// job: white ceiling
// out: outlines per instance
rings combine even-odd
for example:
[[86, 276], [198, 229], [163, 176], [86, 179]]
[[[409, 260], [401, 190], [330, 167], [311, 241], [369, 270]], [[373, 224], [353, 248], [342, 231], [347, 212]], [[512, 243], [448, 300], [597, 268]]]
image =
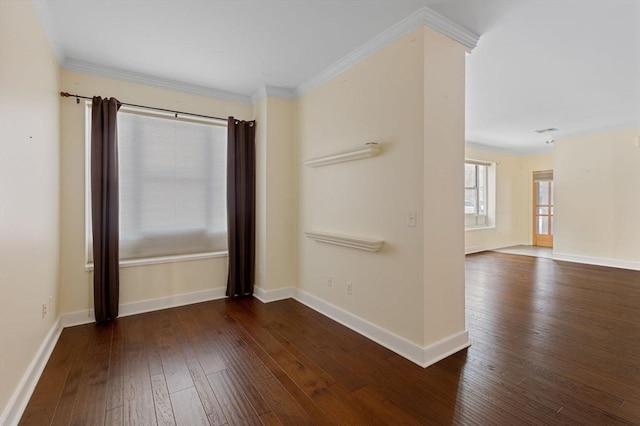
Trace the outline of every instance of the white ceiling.
[[426, 6], [457, 24], [480, 36], [478, 45], [467, 58], [467, 141], [521, 153], [541, 152], [550, 148], [544, 142], [550, 136], [534, 133], [536, 129], [556, 127], [555, 137], [640, 124], [640, 0], [634, 0], [322, 0], [163, 0], [32, 0], [63, 67], [138, 81], [174, 83], [176, 87], [189, 87], [234, 99], [247, 100], [265, 86], [282, 89], [278, 93], [284, 96], [295, 96], [304, 92], [343, 59], [362, 55], [363, 48], [391, 33]]

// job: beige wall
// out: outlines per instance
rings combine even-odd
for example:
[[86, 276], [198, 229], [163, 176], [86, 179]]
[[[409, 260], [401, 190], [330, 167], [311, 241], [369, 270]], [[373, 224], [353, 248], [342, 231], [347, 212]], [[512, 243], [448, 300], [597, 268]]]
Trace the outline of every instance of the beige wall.
[[[0, 1], [0, 263], [0, 413], [4, 412], [11, 397], [32, 360], [57, 319], [59, 238], [59, 73], [52, 51], [39, 23], [31, 2]], [[49, 296], [54, 296], [47, 316], [42, 319], [42, 303], [49, 304]]]
[[559, 139], [555, 142], [555, 194], [556, 216], [554, 255], [569, 256], [577, 260], [591, 261], [620, 262], [631, 267], [640, 268], [640, 148], [637, 143], [640, 129], [634, 128]]
[[465, 111], [465, 48], [452, 40], [428, 28], [424, 28], [424, 101], [423, 202], [422, 211], [423, 248], [424, 322], [424, 346], [429, 345], [465, 331], [464, 213], [461, 206], [464, 184], [463, 180]]
[[[60, 307], [62, 314], [90, 309], [92, 305], [92, 293], [91, 274], [85, 271], [85, 177], [85, 109], [82, 103], [78, 106], [72, 98], [61, 101], [61, 240]], [[227, 272], [227, 257], [121, 268], [120, 303], [124, 304], [225, 287]], [[147, 105], [221, 117], [233, 116], [243, 119], [251, 119], [253, 114], [251, 105], [236, 103], [93, 76], [62, 70], [62, 90], [88, 96], [98, 95], [115, 97], [124, 102]]]
[[257, 102], [254, 107], [257, 124], [256, 147], [257, 167], [257, 225], [256, 284], [264, 291], [295, 287], [297, 283], [297, 162], [297, 149], [294, 138], [294, 103], [290, 100], [268, 97]]
[[[521, 181], [524, 186], [522, 190], [521, 203], [525, 207], [523, 227], [522, 231], [523, 237], [522, 241], [526, 244], [533, 245], [533, 172], [538, 171], [543, 171], [554, 170], [554, 153], [549, 153], [522, 157], [521, 162]], [[557, 199], [557, 194], [554, 195]]]
[[561, 260], [600, 264], [635, 269], [640, 269], [640, 149], [638, 145], [638, 129], [620, 130], [556, 139], [553, 154], [518, 157], [476, 148], [467, 147], [465, 157], [497, 162], [497, 204], [498, 216], [496, 229], [466, 231], [466, 252], [509, 246], [516, 243], [532, 244], [533, 188], [532, 175], [534, 171], [554, 170], [554, 182], [555, 223], [554, 230], [554, 257]]
[[[253, 106], [59, 70], [30, 2], [0, 2], [0, 190], [0, 254], [0, 408], [4, 408], [59, 314], [90, 310], [92, 305], [91, 274], [85, 271], [85, 108], [70, 99], [59, 101], [58, 90], [87, 95], [115, 96], [123, 101], [218, 116], [257, 119], [257, 283], [264, 292], [295, 286], [360, 318], [422, 347], [464, 331], [464, 248], [496, 247], [531, 241], [531, 172], [556, 169], [556, 252], [583, 259], [608, 259], [636, 265], [640, 262], [640, 152], [635, 129], [558, 140], [555, 155], [516, 157], [464, 146], [464, 47], [429, 29], [420, 28], [374, 54], [295, 101], [266, 97]], [[218, 258], [121, 268], [121, 304], [125, 304], [226, 287], [227, 257]], [[496, 229], [465, 233], [460, 203], [463, 157], [497, 162]], [[373, 253], [317, 243], [302, 236], [304, 230], [317, 230], [385, 239], [381, 252]], [[380, 142], [383, 154], [373, 158], [312, 169], [301, 165], [302, 159], [360, 146], [368, 142]], [[53, 301], [47, 317], [41, 318], [41, 305]], [[416, 212], [417, 227], [408, 227], [408, 214]], [[353, 283], [353, 295], [346, 294], [346, 280]]]
[[[455, 196], [443, 193], [450, 191], [460, 194], [461, 174], [449, 176], [448, 167], [454, 164], [460, 170], [463, 160], [464, 49], [442, 36], [423, 27], [368, 57], [298, 100], [298, 122], [299, 160], [362, 146], [369, 142], [381, 143], [382, 152], [378, 157], [314, 168], [300, 166], [299, 213], [299, 288], [418, 345], [426, 345], [454, 330], [464, 330], [462, 213]], [[382, 239], [386, 242], [380, 252], [373, 253], [314, 242], [304, 237], [302, 231], [315, 230]], [[444, 244], [443, 251], [425, 259], [426, 250], [442, 233], [450, 231], [454, 237], [438, 240], [438, 244]], [[418, 227], [407, 227], [408, 212], [417, 212]], [[346, 281], [353, 284], [353, 295], [346, 293]], [[425, 314], [425, 302], [435, 309]], [[429, 164], [434, 169], [425, 174], [425, 164]], [[442, 225], [443, 216], [453, 220]], [[333, 282], [332, 288], [327, 285], [329, 275]], [[433, 118], [425, 119], [427, 110]], [[426, 202], [425, 195], [435, 198]], [[437, 177], [442, 172], [447, 178]]]
[[256, 246], [255, 285], [261, 288], [266, 287], [266, 278], [265, 273], [267, 257], [267, 211], [267, 147], [267, 98], [264, 97], [253, 104], [253, 116], [256, 121], [256, 137], [255, 141], [256, 145]]
[[525, 188], [522, 179], [522, 157], [483, 149], [476, 147], [466, 147], [464, 156], [468, 159], [485, 161], [495, 163], [495, 200], [490, 205], [490, 209], [495, 204], [495, 210], [492, 215], [493, 221], [491, 228], [467, 230], [465, 234], [465, 251], [468, 253], [522, 244], [525, 237], [523, 229], [526, 213], [526, 196], [523, 192]]
[[496, 163], [495, 220], [494, 226], [484, 229], [483, 228], [465, 231], [465, 251], [469, 253], [521, 244], [532, 244], [532, 171], [553, 170], [553, 153], [527, 156], [518, 156], [481, 148], [477, 146], [466, 146], [465, 151], [465, 158], [479, 160]]

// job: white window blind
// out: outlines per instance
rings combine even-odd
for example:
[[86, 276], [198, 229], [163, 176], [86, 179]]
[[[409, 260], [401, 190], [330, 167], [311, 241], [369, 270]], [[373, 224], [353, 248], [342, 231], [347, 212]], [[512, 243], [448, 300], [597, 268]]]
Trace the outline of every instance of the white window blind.
[[119, 177], [120, 199], [120, 259], [136, 259], [227, 251], [226, 177], [227, 131], [226, 125], [190, 121], [154, 115], [122, 111], [118, 114]]

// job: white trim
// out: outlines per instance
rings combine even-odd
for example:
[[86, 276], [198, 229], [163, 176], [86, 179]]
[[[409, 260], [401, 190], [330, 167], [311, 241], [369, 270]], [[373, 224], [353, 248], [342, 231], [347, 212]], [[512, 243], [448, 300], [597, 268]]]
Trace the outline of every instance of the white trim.
[[382, 49], [406, 34], [422, 26], [427, 26], [461, 44], [471, 50], [476, 46], [479, 36], [425, 6], [415, 12], [381, 33], [315, 76], [293, 89], [282, 88], [274, 86], [265, 86], [257, 90], [252, 96], [178, 81], [101, 65], [66, 57], [51, 20], [46, 0], [31, 0], [60, 67], [71, 71], [84, 73], [171, 90], [243, 103], [254, 103], [266, 96], [272, 96], [285, 99], [296, 99], [323, 83], [331, 79], [368, 56]]
[[253, 104], [264, 98], [268, 96], [274, 97], [278, 98], [291, 100], [296, 99], [296, 95], [295, 90], [273, 86], [263, 86], [254, 92], [251, 97]]
[[[181, 112], [161, 110], [157, 110], [152, 107], [138, 107], [124, 104], [118, 109], [118, 114], [122, 113], [133, 114], [139, 116], [165, 119], [175, 121], [190, 123], [204, 124], [209, 126], [228, 127], [228, 121], [227, 119], [196, 115], [186, 112]], [[90, 111], [92, 107], [92, 103], [87, 100], [86, 105]]]
[[[145, 300], [123, 304], [119, 305], [119, 317], [123, 317], [148, 312], [197, 303], [226, 298], [226, 288], [218, 288], [214, 289], [206, 290], [196, 292], [180, 294], [158, 298]], [[93, 309], [88, 310], [78, 311], [61, 315], [62, 326], [67, 327], [95, 322], [95, 318]]]
[[281, 300], [285, 300], [293, 297], [294, 291], [294, 287], [288, 287], [271, 290], [265, 290], [258, 286], [254, 286], [254, 292], [253, 296], [263, 303], [268, 303]]
[[304, 164], [310, 167], [316, 167], [349, 161], [373, 157], [378, 155], [381, 151], [378, 143], [368, 143], [363, 147], [359, 147], [330, 154], [303, 160]]
[[[470, 344], [467, 331], [460, 332], [427, 346], [422, 347], [396, 334], [391, 332], [300, 289], [289, 287], [272, 290], [264, 290], [257, 286], [254, 289], [254, 297], [265, 303], [292, 298], [331, 319], [349, 328], [411, 361], [425, 368], [471, 345]], [[60, 336], [63, 328], [95, 322], [93, 310], [86, 310], [61, 315], [53, 325], [0, 416], [0, 425], [7, 426], [17, 425]], [[225, 298], [226, 288], [214, 289], [147, 300], [120, 305], [120, 317], [169, 308]]]
[[[228, 257], [228, 251], [216, 252], [182, 255], [168, 256], [149, 258], [141, 259], [119, 260], [119, 268], [133, 267], [146, 265], [171, 263], [207, 259], [213, 258]], [[93, 271], [94, 267], [93, 262], [85, 264], [85, 271]]]
[[587, 135], [612, 132], [620, 130], [631, 129], [638, 129], [640, 125], [637, 121], [624, 121], [616, 123], [597, 126], [582, 130], [578, 130], [562, 131], [554, 135], [554, 139], [557, 141], [562, 139], [576, 136]]
[[326, 69], [300, 85], [295, 89], [295, 93], [299, 97], [325, 82], [330, 80], [370, 55], [382, 49], [403, 36], [422, 26], [427, 26], [462, 44], [470, 50], [476, 46], [479, 36], [469, 31], [427, 7], [423, 7], [383, 32]]
[[490, 244], [480, 246], [470, 247], [465, 247], [465, 254], [471, 254], [481, 252], [494, 250], [521, 245], [529, 245], [528, 242], [506, 242], [508, 243]]
[[422, 367], [426, 367], [470, 345], [466, 331], [455, 334], [428, 346], [422, 347], [390, 331], [380, 327], [372, 323], [300, 289], [294, 289], [294, 299], [327, 317], [351, 329]]
[[376, 325], [326, 301], [319, 298], [301, 289], [295, 289], [293, 298], [303, 304], [331, 319], [347, 327], [421, 366], [424, 360], [422, 347], [406, 339]]
[[72, 327], [74, 326], [87, 324], [95, 322], [95, 318], [93, 309], [88, 309], [90, 310], [77, 311], [69, 313], [63, 314], [62, 313], [60, 317], [63, 328]]
[[326, 243], [343, 246], [351, 248], [374, 252], [379, 251], [385, 241], [381, 240], [359, 237], [336, 234], [317, 231], [306, 231], [304, 233], [307, 237], [316, 241]]
[[536, 155], [553, 153], [555, 144], [562, 139], [576, 136], [587, 135], [609, 132], [633, 128], [634, 129], [638, 128], [638, 123], [631, 121], [616, 123], [616, 124], [591, 127], [586, 129], [561, 132], [554, 135], [555, 143], [553, 144], [545, 144], [542, 140], [539, 142], [532, 142], [524, 146], [514, 147], [489, 145], [485, 143], [481, 142], [466, 141], [465, 146], [469, 148], [476, 149], [498, 153], [502, 153], [520, 157], [524, 157]]
[[476, 47], [480, 37], [476, 34], [450, 20], [442, 15], [427, 7], [423, 7], [422, 14], [423, 25], [427, 26], [461, 44], [471, 51]]
[[638, 261], [623, 260], [604, 258], [599, 258], [553, 252], [552, 259], [555, 260], [602, 266], [640, 271], [640, 262]]
[[483, 143], [477, 142], [465, 141], [465, 147], [468, 148], [475, 149], [497, 153], [507, 154], [512, 156], [525, 157], [533, 155], [537, 155], [551, 153], [553, 152], [553, 145], [542, 144], [542, 145], [534, 147], [530, 145], [522, 147], [509, 147], [488, 145]]
[[465, 158], [465, 164], [470, 164], [475, 165], [486, 166], [488, 167], [496, 164], [496, 162], [494, 161], [478, 160], [470, 158]]
[[459, 351], [471, 346], [471, 342], [470, 342], [468, 333], [466, 330], [447, 337], [423, 348], [423, 363], [420, 365], [425, 368]]
[[134, 72], [98, 65], [75, 59], [69, 58], [62, 63], [62, 67], [70, 71], [85, 73], [109, 78], [171, 90], [219, 99], [248, 104], [252, 103], [251, 97], [246, 95], [177, 81]]
[[479, 226], [475, 226], [465, 227], [465, 232], [472, 231], [489, 230], [496, 229], [496, 226], [494, 225], [477, 225]]
[[53, 325], [36, 353], [0, 416], [0, 425], [7, 426], [17, 425], [28, 403], [42, 373], [57, 342], [62, 331], [61, 321], [59, 317]]

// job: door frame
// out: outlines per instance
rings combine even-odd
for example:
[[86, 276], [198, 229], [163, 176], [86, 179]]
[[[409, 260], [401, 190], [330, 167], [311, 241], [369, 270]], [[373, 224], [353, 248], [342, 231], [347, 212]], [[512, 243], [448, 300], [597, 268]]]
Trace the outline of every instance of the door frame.
[[[538, 182], [535, 177], [536, 173], [551, 173], [552, 177], [549, 181], [553, 182], [553, 170], [532, 171], [532, 243], [534, 246], [547, 247], [553, 248], [554, 237], [553, 234], [546, 235], [538, 234], [537, 231], [537, 187], [536, 182]], [[550, 208], [553, 208], [553, 200], [550, 200]], [[549, 218], [556, 216], [550, 211]], [[551, 229], [551, 223], [549, 223], [550, 231]]]

